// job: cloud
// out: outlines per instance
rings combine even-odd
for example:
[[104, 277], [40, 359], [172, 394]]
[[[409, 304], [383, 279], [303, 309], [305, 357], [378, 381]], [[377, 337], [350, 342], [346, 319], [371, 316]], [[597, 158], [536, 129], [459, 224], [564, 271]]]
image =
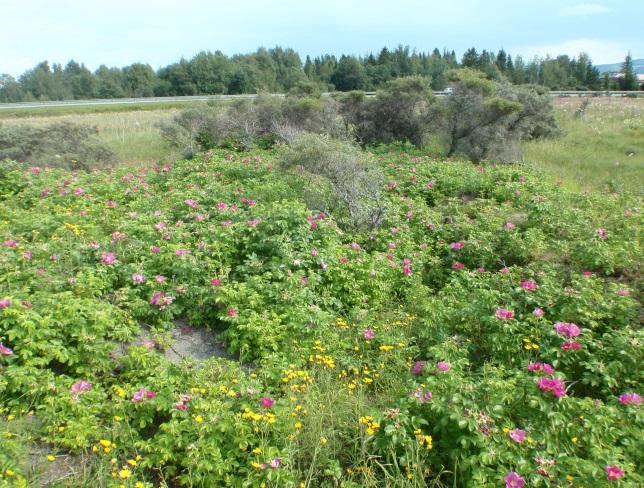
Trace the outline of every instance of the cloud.
[[585, 16], [606, 13], [611, 11], [611, 9], [605, 6], [600, 4], [588, 3], [581, 3], [570, 6], [562, 8], [559, 12], [560, 16], [568, 17], [573, 16]]
[[624, 43], [602, 39], [581, 38], [563, 41], [559, 43], [542, 45], [518, 47], [512, 51], [523, 55], [525, 59], [530, 59], [535, 56], [543, 57], [547, 55], [556, 56], [562, 54], [566, 54], [570, 56], [577, 56], [582, 52], [587, 53], [591, 58], [594, 64], [598, 64], [613, 63], [622, 61], [629, 50], [629, 46]]

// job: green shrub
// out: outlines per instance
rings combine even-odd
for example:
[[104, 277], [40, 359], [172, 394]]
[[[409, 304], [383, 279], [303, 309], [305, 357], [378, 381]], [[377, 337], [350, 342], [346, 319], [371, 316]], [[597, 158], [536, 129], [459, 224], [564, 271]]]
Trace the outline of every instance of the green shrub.
[[117, 161], [117, 157], [111, 150], [96, 141], [95, 135], [98, 133], [96, 128], [68, 122], [58, 122], [43, 126], [15, 125], [4, 126], [0, 125], [0, 160], [9, 159], [37, 166], [63, 167], [76, 169], [81, 168], [87, 170], [94, 167], [113, 166]]

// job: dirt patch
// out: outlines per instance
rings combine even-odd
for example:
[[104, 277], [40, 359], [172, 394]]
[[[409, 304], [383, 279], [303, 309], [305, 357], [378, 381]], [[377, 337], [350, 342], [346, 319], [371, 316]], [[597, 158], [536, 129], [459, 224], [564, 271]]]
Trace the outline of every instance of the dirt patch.
[[171, 332], [172, 336], [174, 342], [166, 349], [164, 355], [168, 361], [176, 364], [186, 360], [202, 361], [212, 357], [217, 357], [235, 360], [237, 359], [227, 351], [224, 343], [217, 338], [217, 334], [208, 329], [191, 327], [185, 321], [177, 320]]
[[[52, 448], [42, 445], [38, 445], [31, 448], [28, 455], [28, 459], [31, 472], [31, 479], [37, 484], [33, 485], [45, 487], [64, 480], [72, 480], [83, 472], [87, 463], [87, 459], [81, 456], [69, 454], [52, 454]], [[51, 462], [48, 458], [49, 455], [53, 455], [54, 459]]]

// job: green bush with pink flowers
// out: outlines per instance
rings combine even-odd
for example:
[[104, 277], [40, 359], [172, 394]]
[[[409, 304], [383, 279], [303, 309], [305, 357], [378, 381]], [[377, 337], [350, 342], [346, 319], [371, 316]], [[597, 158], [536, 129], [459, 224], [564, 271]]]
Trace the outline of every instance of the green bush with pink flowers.
[[[386, 211], [378, 227], [343, 226], [329, 208], [319, 209], [304, 192], [310, 183], [300, 171], [284, 169], [279, 151], [232, 154], [213, 152], [170, 165], [86, 173], [3, 164], [2, 171], [16, 186], [0, 185], [0, 486], [36, 486], [50, 464], [67, 455], [83, 461], [83, 469], [60, 478], [53, 486], [129, 487], [175, 486], [288, 487], [635, 487], [643, 485], [643, 334], [640, 324], [642, 200], [628, 194], [576, 194], [562, 191], [525, 166], [436, 161], [416, 152], [384, 147], [376, 149], [369, 159], [385, 177], [378, 199]], [[226, 357], [170, 362], [162, 352], [172, 346], [172, 328], [210, 329], [229, 350]], [[34, 472], [31, 452], [46, 453]]]

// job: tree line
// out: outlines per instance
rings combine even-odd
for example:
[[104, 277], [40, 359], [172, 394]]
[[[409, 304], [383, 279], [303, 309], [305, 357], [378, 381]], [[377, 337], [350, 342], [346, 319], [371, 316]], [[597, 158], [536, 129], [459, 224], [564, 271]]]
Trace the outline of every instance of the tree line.
[[612, 89], [635, 90], [639, 88], [629, 55], [624, 64], [622, 79], [610, 79], [606, 73], [603, 77], [585, 52], [574, 58], [565, 55], [525, 60], [520, 56], [513, 56], [503, 50], [496, 52], [471, 48], [458, 60], [454, 51], [435, 49], [431, 52], [418, 52], [405, 45], [392, 50], [385, 47], [376, 54], [372, 53], [365, 56], [343, 55], [339, 57], [329, 54], [302, 59], [294, 49], [277, 47], [270, 49], [261, 48], [250, 54], [228, 56], [220, 51], [203, 51], [188, 60], [184, 58], [155, 71], [149, 64], [135, 63], [121, 68], [102, 65], [92, 73], [84, 64], [71, 60], [65, 65], [43, 61], [17, 78], [7, 74], [0, 75], [0, 102], [134, 97], [256, 93], [263, 92], [282, 93], [306, 84], [323, 91], [377, 90], [393, 79], [416, 75], [430, 77], [432, 90], [443, 90], [447, 84], [446, 72], [456, 68], [473, 68], [484, 72], [491, 80], [506, 81], [515, 84], [537, 84], [556, 90], [589, 90]]

